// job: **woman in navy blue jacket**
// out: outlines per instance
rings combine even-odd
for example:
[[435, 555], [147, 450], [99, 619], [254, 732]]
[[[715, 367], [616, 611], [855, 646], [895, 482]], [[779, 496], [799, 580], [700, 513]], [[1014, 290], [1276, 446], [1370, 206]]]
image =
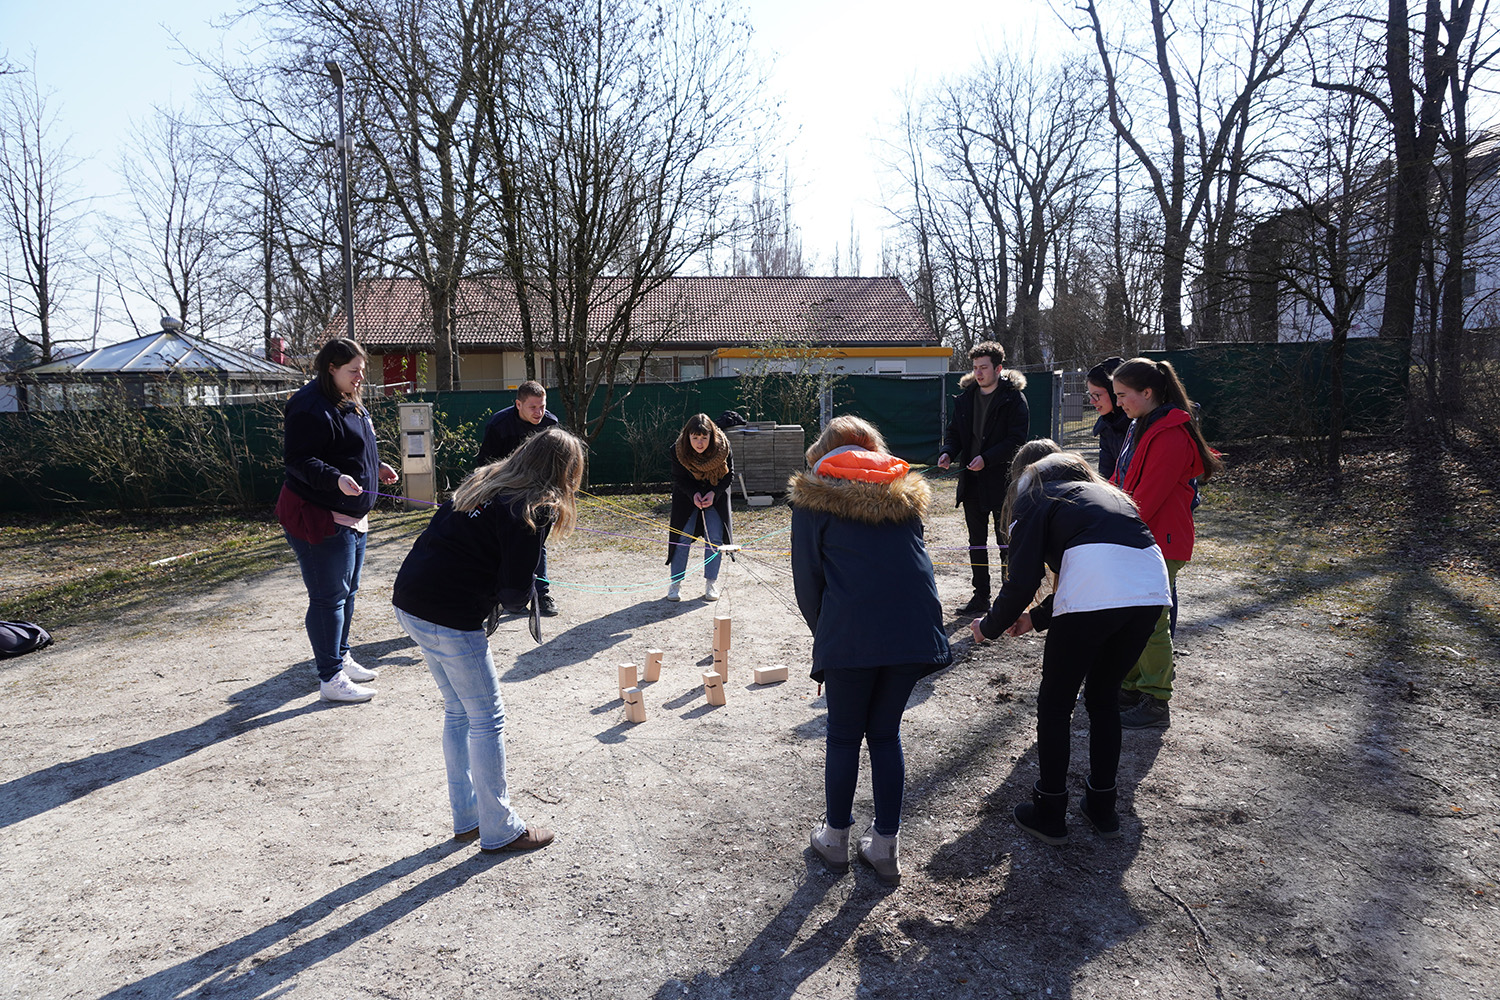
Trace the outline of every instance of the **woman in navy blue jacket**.
[[718, 576], [723, 562], [717, 547], [732, 541], [730, 506], [733, 478], [733, 459], [727, 436], [706, 414], [700, 413], [689, 418], [669, 451], [672, 485], [667, 562], [670, 566], [671, 578], [666, 600], [676, 602], [681, 600], [680, 590], [687, 568], [692, 544], [701, 538], [704, 548], [705, 601], [719, 600]]
[[952, 663], [923, 527], [932, 492], [923, 478], [909, 474], [907, 463], [890, 455], [878, 430], [858, 417], [834, 418], [805, 456], [812, 468], [790, 479], [792, 569], [798, 606], [814, 635], [812, 677], [826, 687], [828, 722], [825, 768], [825, 819], [813, 832], [810, 845], [833, 871], [847, 871], [849, 837], [861, 742], [868, 743], [875, 814], [871, 829], [860, 839], [858, 856], [890, 884], [900, 883], [898, 840], [904, 787], [904, 758], [898, 730], [907, 700], [919, 679]]
[[286, 477], [275, 512], [297, 557], [309, 598], [305, 622], [320, 680], [320, 698], [335, 702], [365, 702], [376, 692], [360, 684], [376, 679], [377, 671], [363, 667], [350, 656], [349, 632], [364, 557], [369, 512], [375, 504], [377, 483], [395, 483], [399, 477], [393, 468], [379, 460], [373, 423], [360, 398], [368, 357], [360, 344], [347, 338], [332, 338], [320, 349], [314, 364], [316, 378], [292, 395], [285, 409], [284, 458]]
[[[1030, 801], [1017, 806], [1013, 815], [1023, 829], [1050, 844], [1066, 842], [1066, 777], [1070, 753], [1070, 723], [1081, 684], [1090, 721], [1090, 770], [1081, 807], [1083, 815], [1103, 837], [1117, 837], [1116, 776], [1122, 738], [1117, 700], [1121, 682], [1139, 656], [1169, 598], [1166, 565], [1150, 531], [1125, 493], [1103, 482], [1079, 455], [1059, 452], [1027, 466], [1015, 482], [1003, 512], [1009, 530], [1010, 575], [988, 614], [970, 624], [976, 641], [1048, 629], [1037, 702], [1037, 750], [1039, 773]], [[1057, 575], [1054, 590], [1038, 606], [1026, 611], [1048, 568]]]

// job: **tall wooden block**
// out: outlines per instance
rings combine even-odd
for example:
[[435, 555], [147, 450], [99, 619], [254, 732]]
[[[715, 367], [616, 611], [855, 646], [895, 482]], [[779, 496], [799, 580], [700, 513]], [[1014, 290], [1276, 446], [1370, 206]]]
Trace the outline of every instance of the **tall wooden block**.
[[724, 681], [728, 682], [729, 664], [729, 659], [727, 651], [715, 651], [713, 662], [713, 670], [720, 674]]
[[786, 681], [788, 677], [788, 667], [784, 665], [754, 667], [754, 683], [759, 684], [767, 684]]
[[649, 649], [647, 653], [643, 680], [651, 682], [660, 681], [660, 673], [662, 661], [663, 651], [659, 649]]
[[726, 705], [722, 676], [715, 671], [706, 671], [703, 675], [704, 688], [707, 701], [710, 705], [721, 706]]
[[622, 697], [625, 701], [627, 720], [633, 723], [642, 723], [646, 721], [644, 702], [642, 693], [638, 687], [631, 687], [622, 692]]
[[633, 664], [621, 664], [618, 669], [618, 682], [621, 699], [624, 700], [624, 694], [627, 689], [636, 687], [638, 683], [637, 665]]
[[715, 616], [714, 623], [714, 652], [726, 651], [730, 648], [731, 632], [731, 617], [726, 615]]

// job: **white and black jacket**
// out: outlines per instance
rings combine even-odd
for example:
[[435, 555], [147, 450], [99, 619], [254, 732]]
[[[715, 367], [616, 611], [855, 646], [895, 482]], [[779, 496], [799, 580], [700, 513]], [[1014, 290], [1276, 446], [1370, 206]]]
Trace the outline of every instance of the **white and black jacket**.
[[1039, 588], [1045, 569], [1051, 568], [1058, 576], [1055, 592], [1030, 612], [1035, 629], [1045, 630], [1053, 617], [1108, 608], [1169, 605], [1171, 601], [1165, 561], [1150, 532], [1130, 502], [1119, 491], [1099, 483], [1064, 481], [1045, 483], [1040, 494], [1023, 494], [1016, 504], [1015, 523], [1010, 526], [1010, 575], [980, 627], [986, 638], [998, 637], [1017, 620]]

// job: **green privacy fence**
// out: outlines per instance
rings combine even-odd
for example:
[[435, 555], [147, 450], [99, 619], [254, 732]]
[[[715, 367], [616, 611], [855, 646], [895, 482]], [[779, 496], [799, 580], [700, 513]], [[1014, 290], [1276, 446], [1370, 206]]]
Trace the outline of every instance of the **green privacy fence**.
[[[281, 404], [264, 403], [251, 406], [89, 410], [58, 413], [0, 413], [0, 510], [51, 511], [63, 506], [141, 510], [198, 503], [256, 506], [273, 503], [281, 482]], [[1170, 360], [1202, 408], [1206, 434], [1215, 441], [1271, 434], [1316, 434], [1328, 421], [1328, 344], [1213, 346], [1152, 355]], [[664, 482], [668, 477], [667, 450], [688, 415], [738, 410], [748, 418], [802, 424], [809, 443], [820, 427], [818, 386], [804, 379], [770, 380], [751, 393], [763, 412], [747, 411], [747, 387], [737, 378], [712, 378], [684, 383], [638, 385], [629, 392], [590, 447], [589, 480], [592, 485]], [[938, 376], [840, 376], [829, 385], [833, 413], [863, 416], [879, 427], [895, 454], [918, 465], [935, 462], [962, 372]], [[1406, 341], [1350, 341], [1345, 362], [1347, 429], [1358, 432], [1384, 432], [1400, 424], [1410, 361]], [[435, 462], [439, 489], [451, 489], [472, 467], [485, 420], [514, 401], [511, 392], [416, 393], [406, 399], [433, 403], [437, 430]], [[1054, 376], [1030, 372], [1026, 390], [1033, 438], [1051, 433]], [[370, 404], [384, 454], [396, 465], [397, 400], [380, 398]]]

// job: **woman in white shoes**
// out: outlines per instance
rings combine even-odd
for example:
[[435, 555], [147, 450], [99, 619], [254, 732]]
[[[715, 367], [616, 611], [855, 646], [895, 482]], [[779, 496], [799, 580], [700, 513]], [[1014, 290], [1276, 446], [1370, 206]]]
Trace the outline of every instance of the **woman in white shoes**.
[[399, 478], [393, 468], [379, 460], [373, 423], [360, 400], [368, 357], [359, 343], [346, 338], [332, 338], [319, 350], [314, 363], [316, 378], [294, 394], [285, 408], [284, 457], [286, 478], [276, 505], [276, 514], [297, 557], [309, 599], [305, 623], [319, 677], [321, 699], [334, 702], [364, 702], [374, 697], [375, 689], [360, 685], [375, 679], [378, 672], [359, 665], [350, 655], [349, 634], [365, 551], [368, 514], [375, 504], [377, 483], [392, 484]]
[[718, 547], [731, 541], [730, 504], [733, 476], [733, 461], [727, 436], [706, 414], [700, 413], [689, 418], [669, 452], [672, 472], [672, 493], [667, 562], [671, 568], [671, 580], [666, 599], [673, 602], [681, 600], [681, 585], [687, 569], [691, 545], [700, 538], [704, 544], [705, 600], [714, 601], [719, 599], [718, 578], [722, 562]]
[[455, 839], [477, 839], [485, 852], [527, 850], [545, 846], [554, 838], [550, 830], [526, 825], [509, 803], [503, 735], [504, 710], [484, 622], [505, 590], [530, 591], [544, 544], [551, 528], [568, 529], [575, 519], [575, 498], [584, 468], [583, 446], [575, 436], [554, 427], [532, 435], [504, 460], [480, 467], [462, 482], [451, 500], [441, 505], [403, 563], [392, 590], [397, 620], [420, 648], [445, 701], [443, 745]]
[[[1160, 550], [1130, 497], [1102, 480], [1079, 455], [1062, 452], [1041, 458], [1014, 478], [1001, 516], [1008, 529], [1011, 573], [988, 614], [970, 623], [976, 641], [983, 642], [1005, 634], [1018, 637], [1034, 629], [1048, 631], [1037, 700], [1037, 753], [1039, 774], [1030, 800], [1015, 807], [1014, 818], [1022, 828], [1050, 845], [1066, 842], [1067, 773], [1070, 756], [1071, 724], [1080, 685], [1089, 719], [1089, 772], [1081, 804], [1082, 814], [1104, 838], [1117, 837], [1116, 780], [1121, 744], [1121, 723], [1116, 705], [1120, 684], [1142, 651], [1164, 606], [1169, 604], [1167, 569]], [[1048, 568], [1057, 575], [1053, 592], [1034, 608], [1027, 610]]]
[[904, 760], [899, 729], [907, 700], [919, 679], [952, 663], [923, 526], [932, 491], [924, 479], [909, 473], [907, 463], [889, 454], [879, 431], [862, 419], [843, 415], [832, 420], [806, 456], [811, 468], [790, 480], [792, 566], [797, 603], [813, 635], [812, 678], [825, 686], [828, 721], [825, 763], [825, 818], [812, 833], [811, 847], [834, 872], [848, 870], [848, 844], [862, 742], [868, 745], [875, 816], [871, 828], [859, 841], [858, 856], [889, 884], [900, 885], [899, 835], [904, 787]]

